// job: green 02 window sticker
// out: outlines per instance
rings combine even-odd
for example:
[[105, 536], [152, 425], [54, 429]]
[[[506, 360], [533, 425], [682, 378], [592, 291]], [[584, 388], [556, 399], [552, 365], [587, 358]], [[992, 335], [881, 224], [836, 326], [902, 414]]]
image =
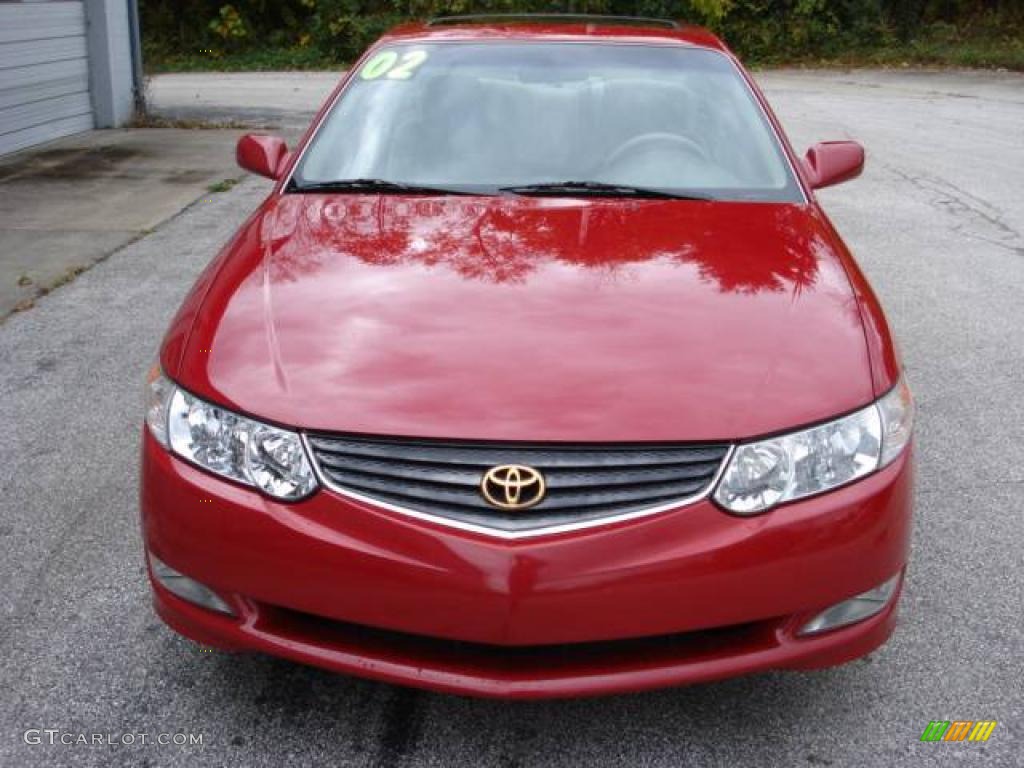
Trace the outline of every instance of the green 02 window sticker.
[[428, 59], [428, 53], [423, 50], [413, 50], [401, 54], [392, 50], [386, 50], [375, 55], [360, 69], [360, 77], [364, 80], [377, 80], [382, 78], [392, 80], [409, 80], [420, 66]]

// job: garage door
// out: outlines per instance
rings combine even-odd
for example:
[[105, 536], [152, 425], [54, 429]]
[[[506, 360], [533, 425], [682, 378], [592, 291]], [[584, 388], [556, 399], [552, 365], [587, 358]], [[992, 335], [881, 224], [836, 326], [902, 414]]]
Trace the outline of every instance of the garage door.
[[89, 130], [93, 127], [93, 115], [90, 101], [83, 2], [0, 2], [0, 155], [73, 133]]

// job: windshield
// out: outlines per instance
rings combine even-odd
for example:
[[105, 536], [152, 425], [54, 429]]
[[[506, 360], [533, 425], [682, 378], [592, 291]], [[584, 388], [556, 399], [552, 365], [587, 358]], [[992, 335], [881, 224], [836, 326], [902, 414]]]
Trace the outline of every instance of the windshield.
[[761, 108], [731, 61], [717, 52], [674, 46], [530, 42], [522, 43], [442, 43], [385, 46], [369, 57], [352, 79], [315, 136], [293, 175], [293, 188], [356, 179], [493, 195], [500, 190], [573, 181], [644, 188], [678, 194], [729, 200], [802, 201], [802, 197], [777, 140]]

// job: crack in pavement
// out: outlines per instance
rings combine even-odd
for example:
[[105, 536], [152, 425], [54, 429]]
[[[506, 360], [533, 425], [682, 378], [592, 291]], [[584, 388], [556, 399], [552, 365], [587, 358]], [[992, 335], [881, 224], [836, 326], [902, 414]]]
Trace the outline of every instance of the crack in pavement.
[[380, 768], [391, 768], [399, 763], [408, 755], [413, 752], [419, 740], [422, 724], [425, 718], [425, 695], [422, 691], [405, 688], [396, 687], [391, 690], [391, 695], [381, 714], [382, 728], [378, 742], [378, 748], [373, 765]]
[[927, 204], [961, 222], [951, 227], [951, 231], [982, 241], [1024, 256], [1024, 236], [1004, 220], [1003, 212], [986, 200], [940, 177], [922, 173], [911, 173], [886, 163], [885, 169], [928, 195]]

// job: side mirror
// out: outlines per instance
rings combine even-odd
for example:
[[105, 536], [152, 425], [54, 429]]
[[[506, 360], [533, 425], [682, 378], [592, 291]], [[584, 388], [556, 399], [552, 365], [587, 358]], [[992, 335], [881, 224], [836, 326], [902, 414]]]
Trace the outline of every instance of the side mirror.
[[813, 189], [817, 189], [842, 183], [857, 177], [862, 173], [865, 161], [865, 152], [863, 146], [854, 141], [837, 141], [814, 144], [807, 152], [803, 163]]
[[236, 162], [243, 169], [271, 179], [279, 178], [286, 164], [288, 157], [287, 145], [281, 138], [267, 135], [247, 134], [240, 138], [236, 147]]

